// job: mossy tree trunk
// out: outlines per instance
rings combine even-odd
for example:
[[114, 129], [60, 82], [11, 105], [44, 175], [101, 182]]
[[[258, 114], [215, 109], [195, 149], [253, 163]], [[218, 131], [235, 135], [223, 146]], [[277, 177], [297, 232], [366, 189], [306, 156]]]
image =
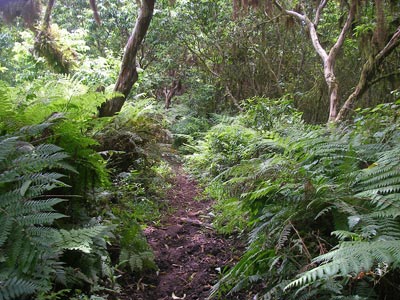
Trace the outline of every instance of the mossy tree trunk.
[[371, 57], [364, 63], [358, 83], [353, 93], [349, 96], [340, 110], [334, 121], [339, 122], [345, 120], [353, 110], [355, 104], [369, 88], [371, 85], [371, 81], [375, 76], [379, 67], [388, 56], [399, 46], [400, 42], [400, 26], [399, 26], [389, 41], [377, 55]]
[[70, 73], [71, 69], [75, 63], [75, 53], [70, 48], [68, 51], [61, 49], [60, 45], [55, 39], [50, 27], [50, 23], [51, 15], [55, 1], [56, 0], [49, 0], [42, 23], [38, 28], [32, 26], [32, 31], [35, 33], [34, 50], [37, 55], [44, 58], [47, 62], [50, 67], [56, 72], [66, 74]]
[[[71, 48], [64, 49], [56, 39], [50, 27], [50, 20], [55, 0], [50, 0], [48, 1], [45, 14], [41, 23], [39, 22], [41, 11], [41, 0], [0, 0], [0, 12], [6, 23], [11, 23], [16, 17], [22, 17], [27, 27], [35, 34], [34, 49], [35, 54], [45, 59], [48, 64], [55, 72], [69, 74], [76, 60], [76, 54]], [[89, 0], [96, 22], [100, 25], [100, 19], [95, 0]]]

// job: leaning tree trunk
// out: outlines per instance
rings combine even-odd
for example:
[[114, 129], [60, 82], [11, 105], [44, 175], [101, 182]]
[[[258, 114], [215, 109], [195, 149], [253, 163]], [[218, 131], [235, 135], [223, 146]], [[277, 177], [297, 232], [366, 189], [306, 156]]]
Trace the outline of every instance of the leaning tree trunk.
[[389, 41], [380, 52], [376, 55], [371, 57], [367, 60], [363, 66], [359, 81], [353, 93], [349, 96], [340, 110], [335, 120], [337, 122], [344, 121], [353, 110], [355, 104], [369, 88], [370, 82], [373, 78], [379, 67], [388, 56], [392, 53], [394, 49], [400, 45], [400, 26], [399, 26]]
[[152, 17], [154, 9], [155, 0], [142, 0], [142, 2], [138, 18], [132, 33], [128, 40], [125, 50], [121, 66], [121, 69], [116, 84], [115, 83], [114, 91], [122, 95], [108, 100], [100, 106], [99, 117], [111, 116], [120, 111], [134, 84], [138, 79], [138, 74], [136, 66], [136, 55], [143, 40], [148, 30]]

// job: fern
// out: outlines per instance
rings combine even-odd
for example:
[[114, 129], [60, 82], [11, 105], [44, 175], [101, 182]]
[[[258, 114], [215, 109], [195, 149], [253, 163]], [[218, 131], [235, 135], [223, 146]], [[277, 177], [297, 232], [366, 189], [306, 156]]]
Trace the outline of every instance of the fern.
[[[200, 152], [190, 157], [189, 164], [197, 168], [204, 168], [203, 176], [217, 173], [208, 188], [219, 201], [218, 208], [227, 217], [232, 209], [221, 210], [221, 203], [227, 203], [227, 199], [236, 199], [236, 211], [247, 218], [248, 247], [243, 257], [220, 281], [211, 294], [215, 297], [251, 287], [256, 279], [263, 281], [263, 292], [258, 295], [263, 299], [348, 299], [357, 294], [364, 299], [373, 298], [378, 285], [372, 286], [385, 274], [395, 274], [400, 261], [399, 256], [400, 227], [399, 220], [400, 171], [399, 167], [400, 147], [395, 125], [385, 133], [385, 139], [379, 141], [365, 137], [364, 133], [342, 128], [329, 129], [307, 126], [301, 123], [292, 125], [286, 129], [277, 124], [268, 126], [269, 132], [259, 131], [255, 133], [252, 141], [260, 141], [260, 152], [251, 152], [248, 158], [232, 162], [224, 158], [233, 156], [228, 152], [236, 149], [224, 147], [210, 149], [211, 140], [217, 146], [224, 141], [223, 126], [219, 127], [220, 135], [212, 130], [199, 145]], [[225, 216], [217, 216], [216, 225], [220, 219]], [[212, 161], [206, 158], [215, 154]], [[250, 125], [252, 120], [246, 120]], [[363, 284], [370, 282], [369, 286]]]
[[10, 101], [9, 93], [10, 93], [9, 89], [4, 82], [0, 81], [0, 132], [7, 128], [9, 124], [8, 124], [11, 118], [9, 117], [14, 116], [15, 116], [15, 112], [13, 108], [14, 108], [11, 99]]
[[395, 268], [399, 265], [400, 259], [400, 240], [386, 241], [378, 240], [380, 241], [366, 242], [344, 242], [337, 248], [324, 255], [318, 257], [314, 259], [314, 263], [321, 263], [321, 265], [303, 274], [300, 278], [295, 280], [285, 287], [286, 289], [320, 279], [336, 276], [356, 276], [361, 272], [367, 273], [372, 271], [380, 265], [384, 264], [388, 265], [393, 264]]
[[60, 180], [65, 176], [52, 170], [76, 171], [64, 161], [69, 157], [60, 147], [48, 144], [41, 144], [34, 146], [17, 136], [2, 136], [0, 140], [0, 278], [0, 298], [5, 300], [18, 299], [30, 294], [40, 291], [47, 291], [51, 288], [53, 277], [62, 270], [59, 259], [64, 250], [77, 250], [83, 253], [90, 253], [94, 248], [95, 241], [103, 239], [104, 235], [109, 234], [110, 228], [100, 225], [82, 229], [58, 230], [49, 226], [54, 226], [55, 221], [66, 216], [56, 211], [55, 206], [67, 200], [53, 197], [46, 197], [42, 194], [54, 189], [67, 186]]
[[154, 259], [155, 259], [154, 254], [151, 249], [142, 233], [140, 226], [136, 221], [130, 219], [130, 224], [126, 224], [121, 233], [120, 232], [121, 238], [120, 244], [121, 246], [121, 251], [119, 257], [120, 264], [123, 266], [127, 264], [131, 272], [135, 272], [139, 273], [145, 271], [157, 269]]
[[[41, 146], [37, 148], [42, 158], [38, 160], [35, 147], [25, 142], [26, 149], [20, 149], [21, 141], [16, 137], [1, 137], [0, 142], [1, 163], [0, 168], [0, 188], [1, 192], [0, 219], [3, 226], [0, 232], [0, 245], [3, 253], [1, 277], [11, 276], [18, 279], [5, 282], [0, 293], [4, 299], [13, 299], [27, 293], [31, 293], [39, 289], [45, 289], [49, 287], [47, 273], [52, 263], [49, 259], [45, 264], [41, 260], [41, 256], [46, 257], [45, 253], [53, 251], [51, 247], [51, 237], [47, 236], [47, 242], [44, 238], [36, 239], [40, 236], [44, 237], [48, 231], [42, 225], [53, 224], [54, 220], [65, 216], [54, 211], [53, 206], [64, 200], [58, 199], [31, 199], [38, 197], [44, 192], [63, 185], [58, 179], [62, 177], [60, 174], [45, 172], [45, 169], [60, 168], [59, 162], [66, 157], [58, 147], [48, 146]], [[33, 227], [37, 230], [35, 235], [31, 235]], [[51, 158], [46, 162], [43, 157]], [[41, 269], [36, 267], [43, 263]], [[40, 233], [41, 229], [45, 232]]]
[[90, 253], [92, 250], [92, 245], [94, 241], [94, 238], [105, 236], [109, 232], [110, 228], [106, 226], [99, 226], [101, 225], [88, 228], [65, 230], [62, 229], [56, 233], [56, 247], [63, 250], [76, 250], [80, 251], [84, 253]]
[[[353, 241], [342, 242], [334, 249], [326, 254], [316, 257], [313, 262], [319, 266], [303, 274], [297, 279], [290, 283], [286, 288], [303, 285], [310, 282], [337, 276], [356, 276], [361, 272], [373, 274], [375, 269], [383, 265], [397, 268], [400, 263], [400, 224], [398, 220], [400, 199], [398, 196], [400, 172], [398, 168], [400, 149], [397, 145], [391, 149], [387, 149], [377, 154], [378, 160], [366, 169], [360, 171], [354, 184], [356, 196], [368, 201], [373, 207], [366, 205], [366, 209], [371, 211], [363, 214], [349, 216], [349, 227], [355, 232], [339, 231], [332, 232], [341, 240], [349, 239]], [[375, 275], [382, 276], [382, 274]]]
[[2, 300], [17, 299], [20, 297], [34, 293], [35, 291], [39, 289], [39, 286], [38, 286], [31, 282], [26, 280], [17, 278], [18, 277], [14, 277], [10, 279], [8, 279], [0, 283], [0, 299]]

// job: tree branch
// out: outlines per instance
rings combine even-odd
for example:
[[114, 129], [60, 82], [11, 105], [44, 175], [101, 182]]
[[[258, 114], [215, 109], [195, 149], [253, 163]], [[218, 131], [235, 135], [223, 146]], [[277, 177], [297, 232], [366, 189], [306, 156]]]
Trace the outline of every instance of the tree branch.
[[294, 11], [290, 10], [284, 10], [285, 13], [289, 15], [293, 16], [301, 21], [306, 22], [306, 16]]
[[49, 0], [48, 4], [46, 8], [45, 14], [43, 19], [42, 30], [47, 32], [49, 30], [50, 24], [51, 15], [53, 7], [54, 6], [55, 0]]
[[[302, 22], [306, 23], [307, 27], [308, 27], [311, 38], [312, 43], [314, 48], [318, 54], [322, 59], [324, 62], [328, 59], [328, 55], [321, 45], [316, 31], [316, 26], [305, 14], [303, 15], [299, 13], [292, 10], [288, 10], [283, 8], [278, 2], [279, 1], [274, 1], [275, 5], [283, 12], [288, 15], [292, 16], [296, 18]], [[322, 7], [320, 10], [319, 8], [319, 13], [321, 13]], [[322, 1], [325, 2], [325, 0]]]
[[340, 122], [347, 118], [351, 111], [352, 111], [355, 104], [368, 89], [370, 85], [370, 81], [375, 74], [377, 69], [381, 65], [385, 58], [389, 56], [395, 49], [400, 43], [400, 26], [399, 26], [383, 49], [375, 56], [367, 60], [364, 64], [361, 72], [359, 81], [353, 93], [349, 96], [340, 110], [334, 122]]
[[313, 23], [307, 17], [305, 18], [306, 22], [307, 26], [308, 26], [311, 39], [312, 43], [314, 48], [318, 54], [322, 59], [325, 64], [328, 58], [328, 54], [327, 53], [320, 43], [318, 35], [316, 31], [316, 28], [314, 23]]
[[186, 41], [182, 39], [181, 41], [182, 41], [190, 52], [195, 55], [209, 72], [216, 77], [220, 77], [220, 75], [216, 72], [211, 69], [208, 65], [206, 60], [190, 46]]
[[91, 9], [92, 9], [94, 18], [97, 24], [100, 25], [101, 25], [101, 21], [98, 11], [97, 7], [96, 2], [95, 0], [91, 0], [89, 1], [90, 5]]
[[314, 19], [314, 23], [315, 27], [317, 27], [319, 22], [321, 13], [324, 8], [326, 5], [328, 0], [321, 0], [321, 1], [317, 9], [316, 14]]
[[400, 26], [399, 26], [389, 41], [385, 46], [377, 55], [377, 60], [381, 60], [383, 59], [389, 54], [399, 45], [400, 39]]
[[329, 58], [334, 59], [339, 51], [344, 42], [346, 34], [351, 27], [356, 11], [357, 1], [353, 0], [349, 11], [348, 16], [339, 36], [336, 42], [331, 49], [329, 53]]
[[386, 74], [383, 75], [373, 80], [374, 81], [369, 82], [369, 85], [372, 86], [382, 80], [393, 77], [398, 76], [400, 75], [400, 71], [396, 71]]
[[234, 97], [228, 86], [225, 86], [226, 93], [230, 96], [235, 107], [241, 112], [243, 112], [243, 108], [240, 106], [239, 101], [235, 98], [237, 97]]

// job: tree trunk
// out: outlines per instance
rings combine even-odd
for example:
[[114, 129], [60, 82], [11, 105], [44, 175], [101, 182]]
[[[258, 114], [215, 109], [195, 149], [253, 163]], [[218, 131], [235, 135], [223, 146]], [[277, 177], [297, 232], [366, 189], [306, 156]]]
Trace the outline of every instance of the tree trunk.
[[338, 108], [339, 104], [339, 97], [338, 93], [339, 89], [339, 84], [337, 80], [335, 75], [334, 70], [335, 59], [329, 59], [330, 57], [329, 56], [326, 62], [325, 60], [324, 67], [324, 73], [325, 81], [328, 87], [329, 103], [330, 103], [329, 110], [329, 118], [328, 122], [330, 122], [334, 121], [337, 115]]
[[142, 3], [137, 21], [131, 35], [128, 40], [122, 61], [121, 68], [117, 81], [114, 88], [114, 91], [123, 95], [107, 100], [100, 108], [99, 113], [99, 117], [111, 116], [120, 111], [134, 84], [138, 79], [138, 75], [136, 65], [136, 55], [143, 40], [147, 32], [153, 15], [155, 0], [142, 0]]
[[235, 20], [237, 19], [239, 15], [239, 11], [240, 7], [239, 4], [239, 0], [233, 0], [233, 19]]
[[359, 81], [353, 93], [349, 96], [340, 110], [334, 121], [338, 122], [345, 120], [352, 111], [355, 104], [368, 89], [370, 85], [370, 82], [375, 75], [378, 68], [383, 62], [386, 57], [390, 55], [393, 51], [400, 43], [400, 25], [392, 36], [390, 40], [380, 52], [376, 55], [371, 57], [364, 63], [360, 77]]
[[165, 105], [164, 107], [167, 111], [171, 106], [172, 99], [181, 88], [182, 87], [181, 82], [178, 78], [177, 80], [174, 80], [170, 88], [165, 87], [164, 91], [165, 101]]
[[343, 44], [345, 39], [346, 33], [350, 30], [352, 22], [356, 13], [357, 1], [353, 0], [345, 23], [335, 43], [328, 53], [321, 44], [318, 36], [317, 29], [321, 14], [327, 3], [327, 0], [321, 0], [316, 12], [314, 22], [306, 15], [293, 10], [287, 10], [282, 7], [279, 2], [275, 0], [274, 2], [278, 9], [287, 14], [296, 18], [307, 25], [313, 47], [322, 60], [323, 62], [324, 79], [328, 87], [329, 101], [330, 105], [329, 110], [329, 116], [328, 123], [336, 120], [339, 103], [339, 84], [335, 75], [335, 64], [337, 55]]
[[92, 9], [94, 18], [97, 24], [100, 25], [101, 25], [101, 20], [98, 12], [97, 5], [95, 0], [91, 0], [89, 1], [90, 5], [91, 9]]

